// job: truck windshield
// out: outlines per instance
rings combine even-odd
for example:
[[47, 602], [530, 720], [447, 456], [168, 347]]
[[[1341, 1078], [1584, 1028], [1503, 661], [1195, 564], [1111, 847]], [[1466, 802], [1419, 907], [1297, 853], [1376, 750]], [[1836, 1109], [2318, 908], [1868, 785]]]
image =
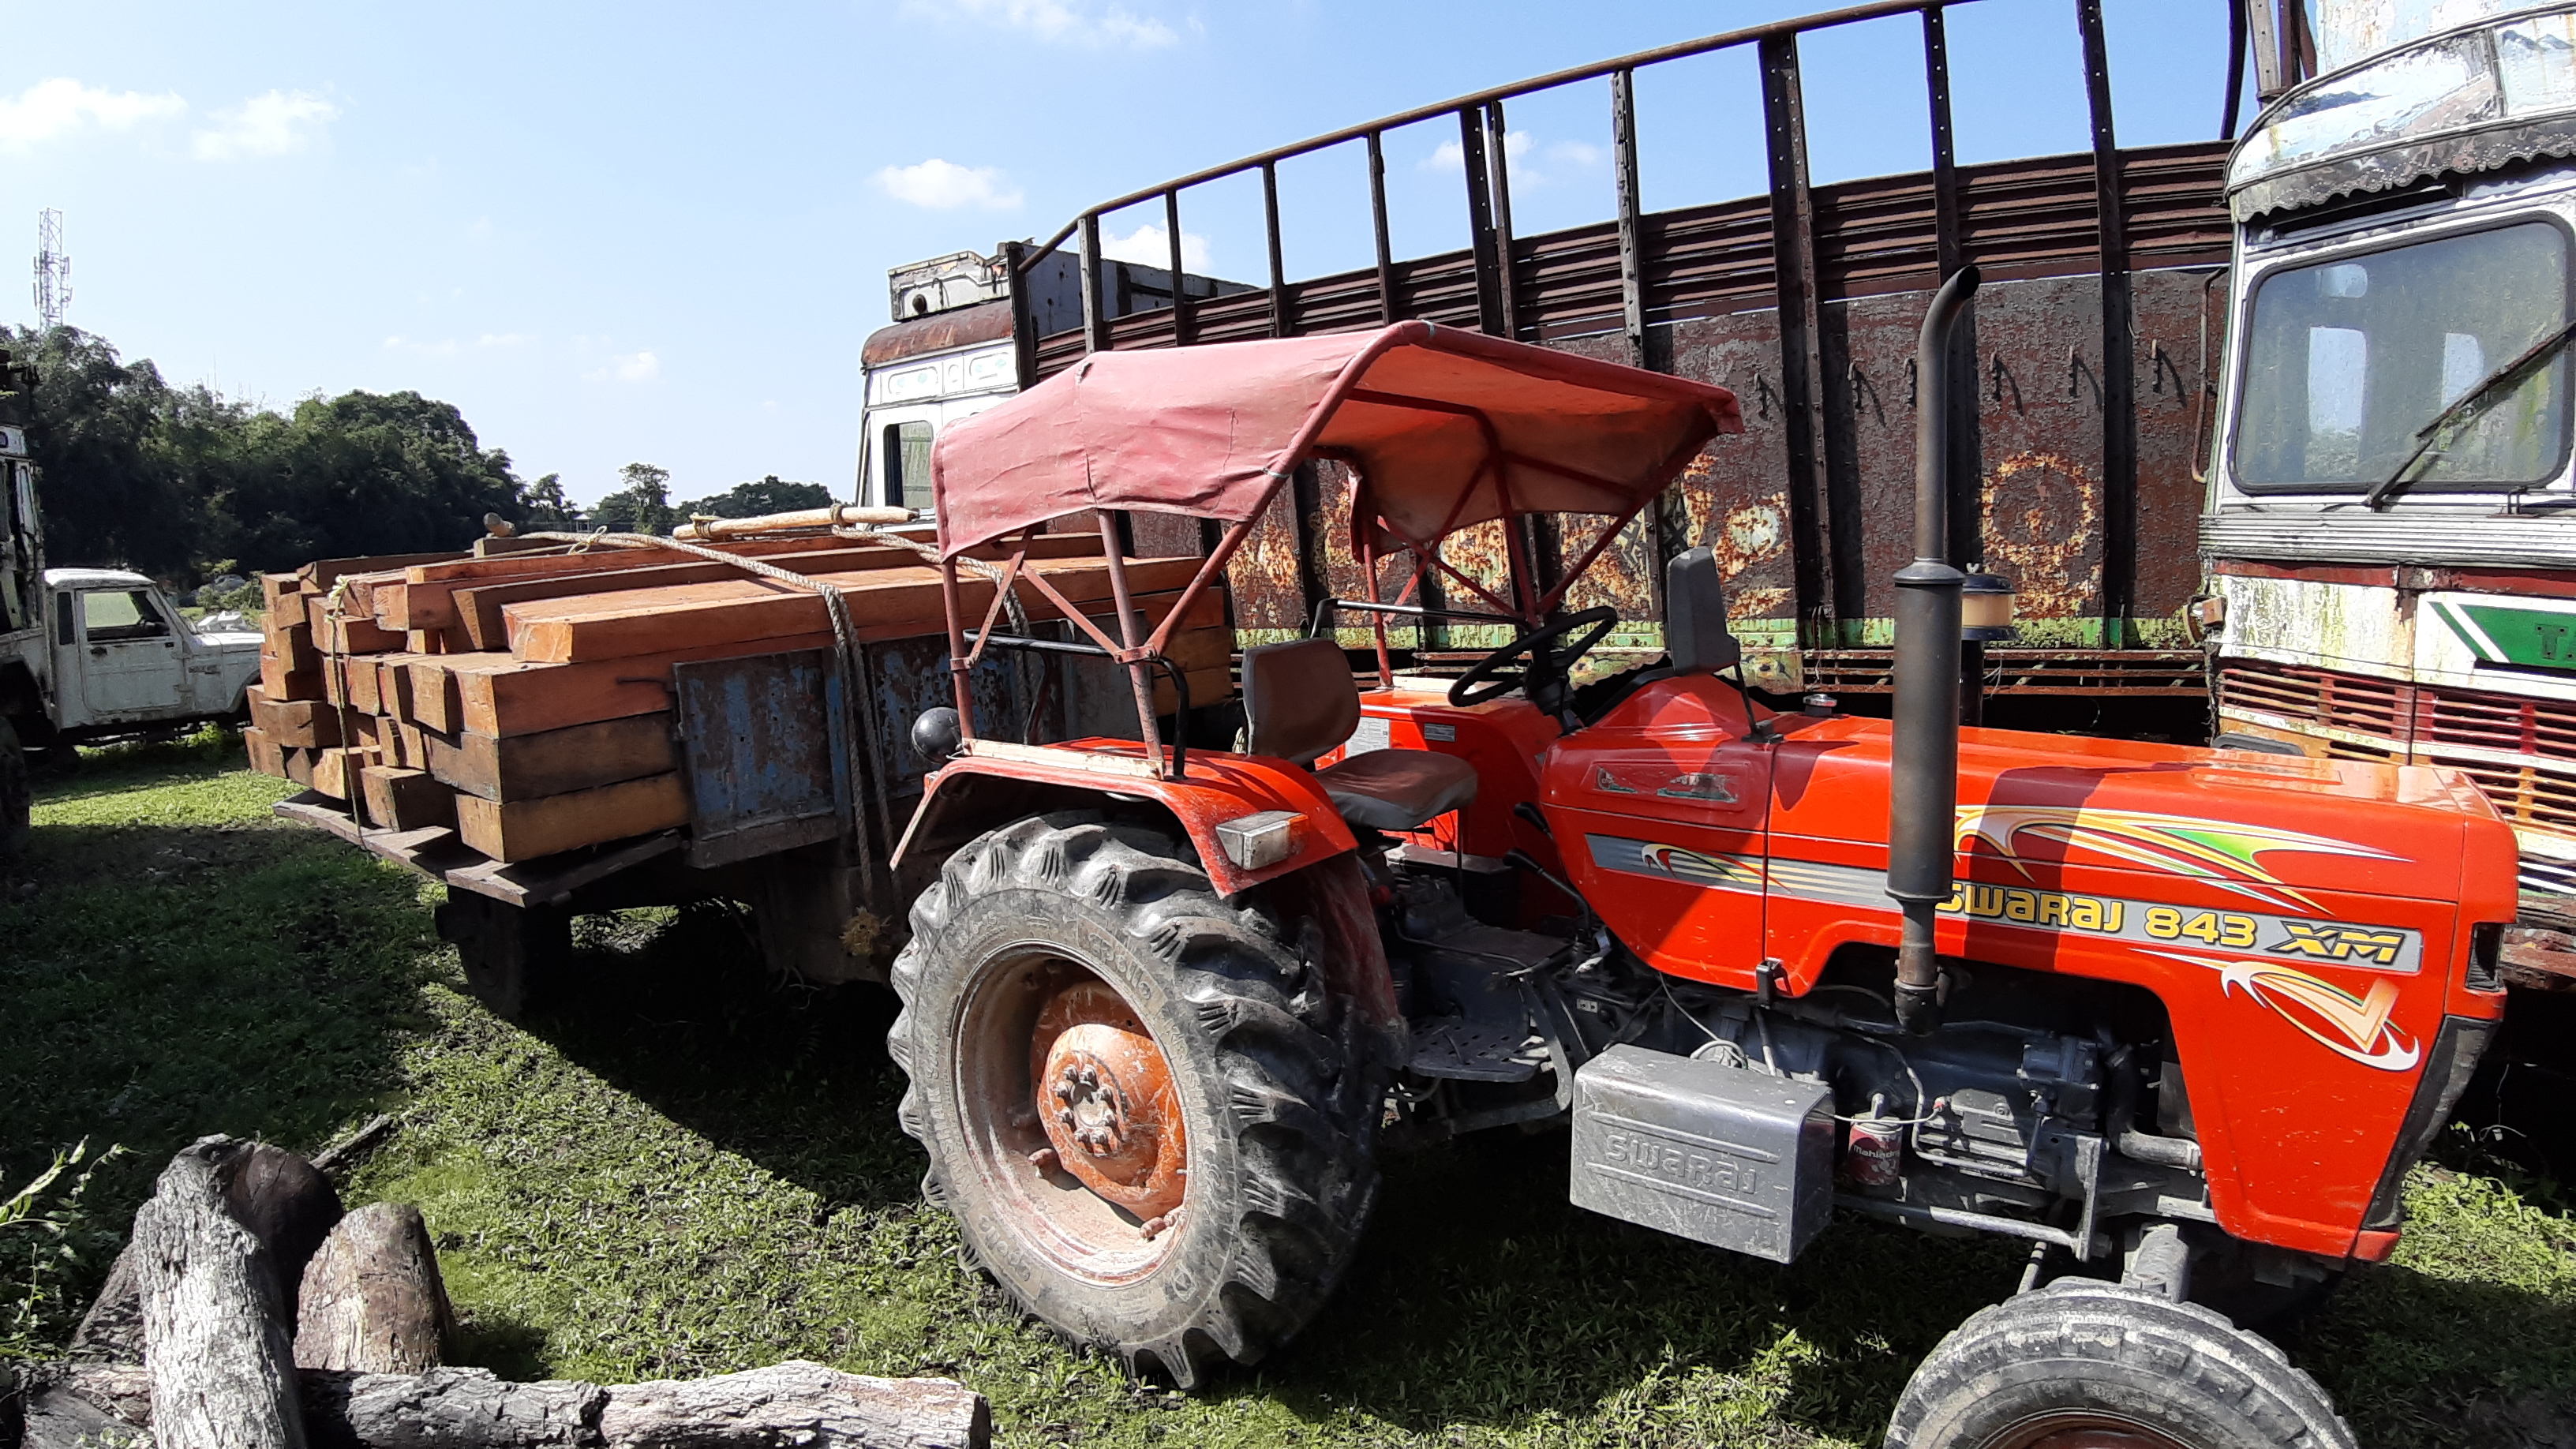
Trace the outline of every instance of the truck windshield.
[[[2385, 479], [2416, 449], [2418, 432], [2455, 399], [2567, 322], [2567, 239], [2558, 226], [2534, 221], [2271, 273], [2258, 286], [2251, 309], [2235, 450], [2237, 482], [2251, 491], [2359, 491]], [[2551, 481], [2564, 465], [2568, 437], [2567, 363], [2563, 354], [2509, 392], [2492, 396], [2473, 420], [2448, 429], [2437, 449], [2407, 471], [2412, 490], [2524, 488]]]

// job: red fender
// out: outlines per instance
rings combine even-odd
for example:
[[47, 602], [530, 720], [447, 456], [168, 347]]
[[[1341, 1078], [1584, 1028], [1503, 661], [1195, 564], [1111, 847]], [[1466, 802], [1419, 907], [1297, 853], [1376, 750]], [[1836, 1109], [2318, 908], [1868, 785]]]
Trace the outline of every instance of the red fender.
[[[1218, 893], [1230, 898], [1256, 886], [1276, 883], [1280, 893], [1274, 903], [1285, 919], [1314, 921], [1324, 932], [1324, 971], [1330, 987], [1383, 1033], [1402, 1029], [1390, 971], [1355, 853], [1356, 839], [1310, 772], [1274, 759], [1215, 751], [1190, 751], [1186, 778], [1161, 778], [1135, 742], [1094, 738], [1050, 747], [977, 740], [925, 782], [925, 794], [891, 863], [899, 870], [907, 850], [940, 808], [943, 785], [974, 776], [991, 777], [1152, 802], [1170, 814], [1184, 830]], [[1270, 810], [1292, 811], [1291, 852], [1279, 862], [1256, 870], [1239, 869], [1225, 856], [1214, 830], [1225, 821]]]

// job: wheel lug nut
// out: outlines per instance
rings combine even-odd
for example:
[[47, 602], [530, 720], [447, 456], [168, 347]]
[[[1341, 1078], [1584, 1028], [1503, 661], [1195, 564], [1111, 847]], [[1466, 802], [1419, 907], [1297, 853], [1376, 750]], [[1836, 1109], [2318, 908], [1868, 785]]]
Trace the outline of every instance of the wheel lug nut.
[[1052, 1147], [1043, 1147], [1031, 1152], [1028, 1157], [1029, 1163], [1042, 1174], [1052, 1174], [1060, 1170], [1061, 1163], [1057, 1153]]

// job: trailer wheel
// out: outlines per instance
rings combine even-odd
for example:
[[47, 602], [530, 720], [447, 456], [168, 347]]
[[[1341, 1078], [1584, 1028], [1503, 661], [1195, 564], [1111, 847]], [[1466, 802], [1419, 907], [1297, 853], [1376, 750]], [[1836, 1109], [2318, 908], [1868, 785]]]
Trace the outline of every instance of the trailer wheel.
[[1914, 1374], [1900, 1399], [1884, 1441], [1886, 1449], [2351, 1449], [2356, 1441], [2319, 1386], [2275, 1347], [2204, 1308], [2094, 1279], [2064, 1279], [1977, 1313], [1945, 1338]]
[[502, 1019], [515, 1021], [551, 1001], [569, 960], [571, 913], [560, 908], [525, 908], [453, 888], [447, 901], [436, 909], [433, 919], [440, 938], [456, 945], [471, 994]]
[[30, 765], [15, 727], [5, 719], [0, 719], [0, 862], [14, 861], [24, 854], [31, 836], [32, 789]]
[[1147, 829], [1062, 813], [1018, 822], [961, 848], [912, 908], [912, 937], [891, 970], [904, 1009], [889, 1034], [889, 1053], [910, 1078], [899, 1119], [929, 1152], [924, 1195], [953, 1214], [971, 1257], [1028, 1311], [1077, 1341], [1121, 1355], [1135, 1373], [1155, 1368], [1186, 1389], [1219, 1357], [1250, 1364], [1297, 1332], [1321, 1306], [1348, 1265], [1378, 1190], [1372, 1147], [1385, 1084], [1335, 1032], [1316, 952], [1260, 907], [1220, 900], [1187, 847]]

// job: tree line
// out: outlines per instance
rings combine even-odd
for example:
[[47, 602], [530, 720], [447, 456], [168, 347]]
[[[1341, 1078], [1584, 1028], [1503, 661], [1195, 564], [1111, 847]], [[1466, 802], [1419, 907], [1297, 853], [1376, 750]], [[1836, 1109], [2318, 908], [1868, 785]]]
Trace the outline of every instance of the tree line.
[[624, 485], [586, 512], [568, 501], [557, 473], [522, 481], [504, 449], [485, 449], [456, 406], [409, 391], [307, 397], [282, 413], [223, 396], [203, 384], [171, 386], [148, 359], [126, 363], [107, 339], [73, 328], [16, 328], [4, 333], [11, 354], [34, 369], [35, 381], [7, 403], [29, 432], [51, 565], [126, 567], [190, 588], [214, 573], [282, 571], [314, 559], [452, 550], [483, 534], [486, 513], [529, 528], [596, 528], [660, 533], [693, 514], [737, 517], [828, 505], [829, 488], [767, 476], [707, 497], [671, 502], [668, 470], [641, 462], [622, 469]]

